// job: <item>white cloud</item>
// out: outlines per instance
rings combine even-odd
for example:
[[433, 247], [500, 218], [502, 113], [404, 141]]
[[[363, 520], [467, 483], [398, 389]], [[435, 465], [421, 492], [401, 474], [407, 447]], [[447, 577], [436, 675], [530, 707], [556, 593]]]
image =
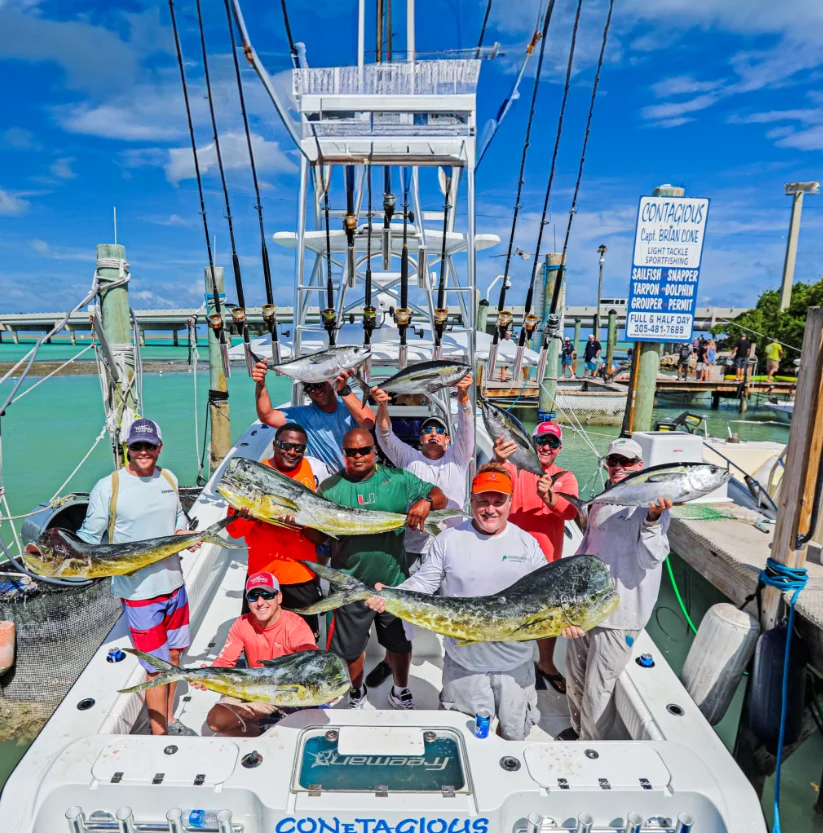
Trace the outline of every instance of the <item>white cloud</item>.
[[41, 150], [42, 146], [33, 132], [23, 128], [17, 127], [12, 127], [0, 132], [0, 147], [19, 150]]
[[76, 178], [77, 174], [72, 169], [72, 163], [77, 160], [73, 157], [62, 157], [57, 159], [51, 164], [49, 169], [52, 175], [60, 179], [71, 179]]
[[680, 118], [685, 114], [702, 110], [711, 106], [718, 100], [718, 96], [714, 94], [704, 94], [688, 100], [648, 106], [641, 109], [642, 117], [648, 120]]
[[50, 250], [49, 244], [46, 241], [36, 238], [29, 241], [29, 245], [31, 249], [40, 254], [44, 255], [48, 255]]
[[663, 119], [655, 123], [653, 126], [664, 128], [674, 128], [690, 122], [693, 122], [695, 119], [687, 117], [675, 117], [673, 118]]
[[27, 212], [30, 207], [30, 202], [4, 189], [0, 189], [0, 216], [16, 216]]
[[86, 102], [74, 105], [63, 105], [55, 109], [55, 115], [60, 127], [69, 132], [129, 141], [162, 141], [178, 139], [186, 129], [182, 95], [179, 96], [179, 108], [169, 106], [169, 90], [164, 90], [162, 94], [152, 95], [149, 89], [141, 89], [124, 98], [97, 105]]
[[67, 261], [95, 261], [95, 254], [85, 249], [65, 246], [53, 246], [46, 241], [38, 238], [33, 238], [28, 241], [28, 245], [31, 250], [44, 257], [56, 260]]
[[706, 81], [700, 81], [686, 75], [668, 77], [649, 86], [651, 90], [657, 97], [666, 98], [676, 95], [692, 95], [696, 93], [705, 93], [714, 91], [723, 85], [723, 81], [718, 79]]

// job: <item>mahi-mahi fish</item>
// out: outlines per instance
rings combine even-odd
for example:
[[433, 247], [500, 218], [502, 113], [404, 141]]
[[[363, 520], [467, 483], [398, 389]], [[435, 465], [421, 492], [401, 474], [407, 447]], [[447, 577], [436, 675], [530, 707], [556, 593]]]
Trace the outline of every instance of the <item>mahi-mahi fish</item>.
[[[268, 467], [245, 458], [235, 457], [229, 463], [217, 487], [218, 491], [235, 510], [248, 509], [252, 517], [277, 525], [308, 527], [319, 530], [334, 538], [344, 535], [366, 535], [401, 529], [405, 524], [406, 516], [398, 513], [340, 506]], [[463, 513], [456, 510], [436, 510], [429, 513], [425, 528], [432, 535], [439, 535], [441, 522], [454, 517], [463, 517]]]
[[482, 398], [480, 401], [483, 420], [487, 431], [493, 442], [503, 435], [506, 442], [512, 441], [516, 443], [518, 448], [507, 460], [520, 469], [541, 476], [545, 473], [540, 461], [532, 439], [524, 427], [514, 416]]
[[125, 648], [161, 673], [143, 683], [120, 691], [125, 694], [134, 693], [179, 680], [201, 683], [210, 690], [246, 701], [263, 702], [278, 707], [308, 707], [324, 705], [342, 696], [351, 687], [346, 663], [335, 654], [321, 650], [308, 650], [286, 655], [273, 660], [260, 660], [261, 668], [214, 667], [198, 668], [182, 668], [138, 650]]
[[302, 383], [319, 383], [333, 380], [342, 372], [352, 370], [366, 361], [370, 355], [369, 348], [362, 346], [336, 346], [320, 352], [298, 358], [272, 366], [273, 370]]
[[207, 542], [231, 549], [244, 549], [246, 545], [236, 545], [222, 538], [218, 534], [232, 519], [226, 517], [204, 530], [117, 544], [90, 544], [65, 529], [49, 529], [27, 546], [23, 554], [24, 563], [33, 573], [50, 578], [74, 578], [93, 579], [131, 574], [138, 570], [184, 550], [199, 542]]
[[597, 625], [615, 609], [619, 598], [607, 568], [596, 556], [579, 555], [552, 562], [523, 577], [509, 587], [493, 595], [474, 597], [445, 597], [385, 587], [379, 593], [353, 577], [322, 565], [304, 561], [305, 566], [331, 583], [333, 593], [307, 608], [295, 611], [299, 614], [319, 613], [374, 596], [383, 597], [387, 611], [411, 623], [457, 640], [457, 644], [502, 641], [527, 641], [557, 636], [569, 626], [577, 626], [586, 631]]

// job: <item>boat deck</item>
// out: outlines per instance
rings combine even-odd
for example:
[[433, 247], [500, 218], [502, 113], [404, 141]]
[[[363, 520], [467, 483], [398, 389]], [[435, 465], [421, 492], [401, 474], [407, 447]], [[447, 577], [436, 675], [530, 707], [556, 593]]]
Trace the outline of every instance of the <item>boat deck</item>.
[[[768, 532], [763, 532], [751, 522], [735, 519], [713, 520], [689, 520], [673, 517], [669, 531], [671, 549], [675, 552], [736, 604], [740, 605], [756, 588], [758, 576], [769, 556], [774, 533], [774, 525], [768, 525]], [[807, 558], [806, 565], [809, 576], [808, 584], [799, 597], [796, 609], [798, 628], [806, 640], [810, 650], [810, 663], [817, 668], [823, 668], [823, 565]], [[757, 616], [756, 602], [752, 601], [746, 609]], [[714, 508], [723, 509], [724, 504], [716, 504]]]

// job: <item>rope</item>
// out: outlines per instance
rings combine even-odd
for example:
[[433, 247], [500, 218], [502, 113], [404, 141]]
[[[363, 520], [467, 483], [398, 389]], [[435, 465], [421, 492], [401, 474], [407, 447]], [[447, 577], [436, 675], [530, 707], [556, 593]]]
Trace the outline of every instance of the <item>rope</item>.
[[507, 412], [512, 410], [520, 399], [521, 398], [529, 380], [527, 376], [519, 393], [515, 400], [512, 403], [506, 410]]
[[90, 344], [74, 356], [62, 364], [50, 373], [41, 379], [12, 400], [9, 405], [14, 404], [27, 395], [47, 380], [57, 374], [64, 368], [75, 361], [86, 352], [95, 348], [95, 343]]
[[199, 352], [197, 347], [196, 328], [196, 316], [189, 320], [189, 346], [192, 356], [192, 362], [194, 414], [194, 431], [196, 460], [198, 464], [198, 477], [202, 469], [202, 462], [199, 441], [198, 406], [197, 383], [197, 375], [199, 360]]
[[[772, 341], [772, 337], [748, 327], [742, 325], [734, 321], [722, 318], [718, 318], [717, 320], [725, 323], [732, 324], [732, 325]], [[796, 347], [779, 341], [777, 343], [782, 346], [800, 353], [802, 352], [801, 348]]]
[[772, 833], [781, 833], [780, 813], [780, 792], [782, 759], [787, 711], [788, 683], [788, 675], [790, 663], [790, 653], [796, 602], [800, 592], [805, 588], [808, 579], [807, 570], [802, 568], [790, 568], [767, 557], [765, 569], [760, 573], [759, 583], [768, 587], [773, 587], [784, 593], [792, 594], [788, 601], [789, 609], [781, 691], [781, 711], [779, 737], [777, 746], [774, 794], [774, 817]]

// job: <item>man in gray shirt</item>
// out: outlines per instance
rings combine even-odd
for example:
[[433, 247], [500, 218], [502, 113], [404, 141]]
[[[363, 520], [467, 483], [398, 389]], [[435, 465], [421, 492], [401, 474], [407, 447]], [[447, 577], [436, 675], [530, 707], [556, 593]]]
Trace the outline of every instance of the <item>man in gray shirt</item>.
[[[572, 727], [557, 737], [562, 740], [595, 740], [607, 738], [615, 719], [613, 692], [618, 678], [631, 658], [633, 642], [649, 620], [658, 596], [662, 565], [669, 553], [668, 531], [672, 501], [662, 497], [645, 507], [635, 507], [596, 503], [590, 509], [587, 528], [577, 553], [596, 555], [607, 565], [620, 598], [618, 606], [601, 624], [585, 633], [574, 626], [563, 635], [574, 636], [567, 645], [566, 664], [567, 693]], [[642, 449], [636, 441], [620, 437], [609, 445], [606, 458], [609, 484], [613, 485], [643, 468]]]

